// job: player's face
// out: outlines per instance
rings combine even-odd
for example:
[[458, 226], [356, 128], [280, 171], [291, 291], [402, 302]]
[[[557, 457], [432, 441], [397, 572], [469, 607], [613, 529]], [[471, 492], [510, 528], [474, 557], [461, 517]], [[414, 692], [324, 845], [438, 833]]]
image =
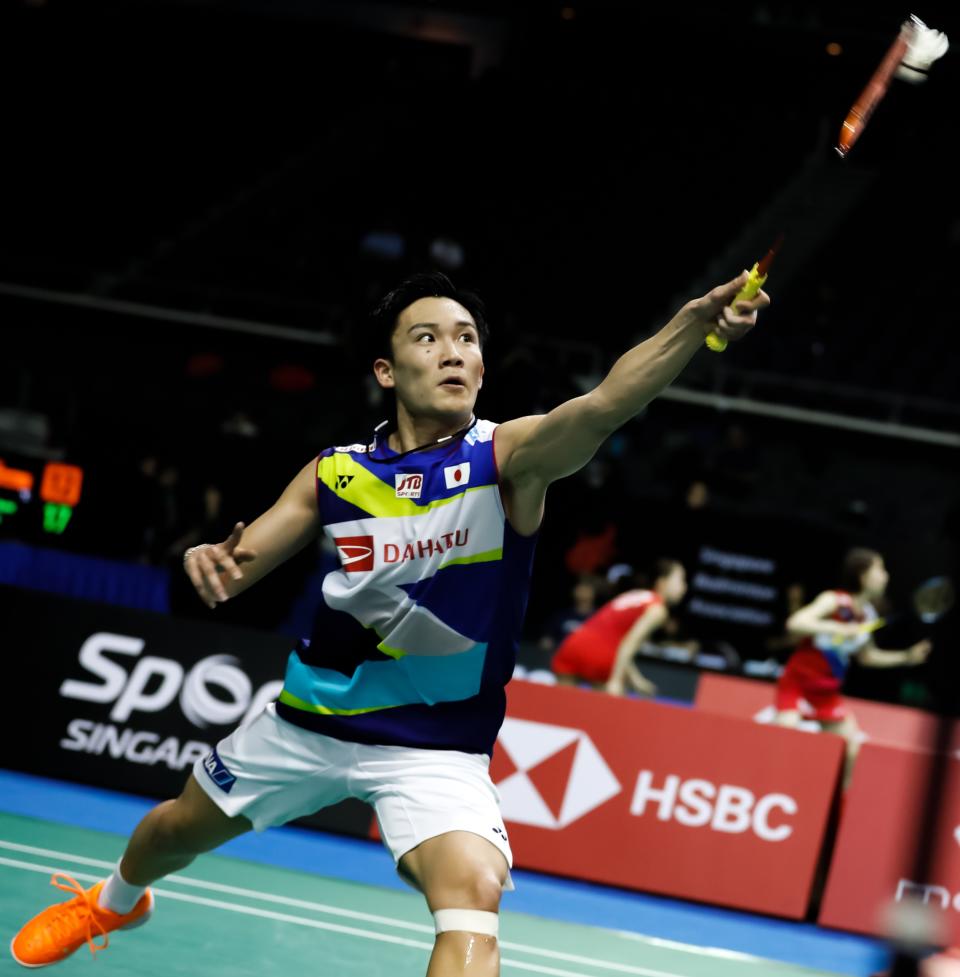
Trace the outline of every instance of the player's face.
[[484, 369], [477, 328], [469, 312], [450, 298], [426, 297], [413, 303], [400, 314], [392, 336], [393, 361], [378, 360], [375, 367], [381, 385], [394, 388], [399, 402], [414, 416], [444, 417], [465, 422], [469, 420], [481, 385]]
[[676, 564], [667, 579], [667, 585], [665, 595], [667, 603], [671, 605], [677, 604], [681, 602], [686, 594], [687, 586], [685, 570], [682, 566]]
[[871, 565], [861, 578], [864, 591], [871, 597], [879, 597], [884, 594], [889, 578], [883, 559], [876, 559]]

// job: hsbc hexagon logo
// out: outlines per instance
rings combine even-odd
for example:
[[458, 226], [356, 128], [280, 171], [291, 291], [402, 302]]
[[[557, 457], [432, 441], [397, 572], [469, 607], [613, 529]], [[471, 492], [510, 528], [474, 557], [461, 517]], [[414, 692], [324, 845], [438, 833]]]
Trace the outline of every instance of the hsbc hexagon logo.
[[578, 729], [507, 717], [501, 729], [491, 773], [501, 797], [501, 810], [505, 821], [556, 830], [563, 829], [620, 793], [623, 788], [586, 732]]

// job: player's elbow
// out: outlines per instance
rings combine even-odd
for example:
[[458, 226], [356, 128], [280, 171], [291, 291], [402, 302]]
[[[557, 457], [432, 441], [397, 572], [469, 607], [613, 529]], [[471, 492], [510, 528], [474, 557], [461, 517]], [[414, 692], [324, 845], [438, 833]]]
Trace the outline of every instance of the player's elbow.
[[793, 636], [799, 636], [807, 633], [808, 629], [804, 623], [803, 616], [796, 614], [792, 614], [787, 620], [785, 626], [787, 633]]
[[584, 430], [588, 432], [596, 439], [598, 446], [628, 419], [624, 414], [623, 406], [601, 385], [582, 397], [583, 404], [580, 421]]

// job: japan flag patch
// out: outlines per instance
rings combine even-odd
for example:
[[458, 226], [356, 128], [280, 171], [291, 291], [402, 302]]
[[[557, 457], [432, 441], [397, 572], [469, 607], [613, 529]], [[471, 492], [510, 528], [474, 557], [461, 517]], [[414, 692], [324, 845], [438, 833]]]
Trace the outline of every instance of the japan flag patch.
[[465, 462], [458, 465], [444, 468], [444, 473], [446, 488], [451, 489], [465, 486], [469, 482], [470, 474], [470, 462]]

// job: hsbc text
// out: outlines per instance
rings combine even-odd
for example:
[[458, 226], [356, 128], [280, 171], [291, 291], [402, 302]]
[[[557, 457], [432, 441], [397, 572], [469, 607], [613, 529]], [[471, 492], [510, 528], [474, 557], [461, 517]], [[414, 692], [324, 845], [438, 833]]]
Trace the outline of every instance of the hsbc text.
[[[687, 827], [708, 827], [714, 831], [735, 834], [752, 830], [761, 840], [773, 842], [783, 841], [791, 836], [794, 827], [784, 821], [784, 815], [791, 816], [798, 812], [797, 800], [783, 793], [771, 793], [758, 798], [747, 788], [729, 784], [716, 785], [705, 779], [682, 780], [679, 776], [671, 774], [665, 777], [661, 787], [654, 787], [654, 773], [644, 769], [639, 775], [631, 804], [631, 815], [642, 816], [646, 815], [648, 803], [656, 806], [658, 821], [674, 820]], [[780, 823], [774, 826], [769, 822], [774, 811], [778, 811]]]

